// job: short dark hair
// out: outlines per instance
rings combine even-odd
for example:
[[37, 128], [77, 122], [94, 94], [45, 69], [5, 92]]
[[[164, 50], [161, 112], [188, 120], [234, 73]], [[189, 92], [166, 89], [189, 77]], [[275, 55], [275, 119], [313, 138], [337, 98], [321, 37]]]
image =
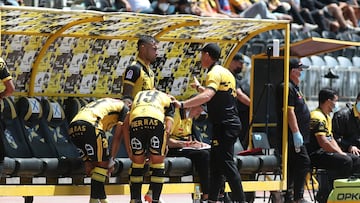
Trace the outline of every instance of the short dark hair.
[[318, 98], [319, 104], [323, 104], [324, 103], [329, 99], [333, 100], [338, 94], [335, 90], [328, 88], [325, 88], [321, 89], [318, 95]]
[[153, 36], [147, 35], [144, 35], [140, 36], [137, 43], [138, 49], [139, 49], [141, 45], [146, 44], [158, 43], [158, 39], [157, 41]]

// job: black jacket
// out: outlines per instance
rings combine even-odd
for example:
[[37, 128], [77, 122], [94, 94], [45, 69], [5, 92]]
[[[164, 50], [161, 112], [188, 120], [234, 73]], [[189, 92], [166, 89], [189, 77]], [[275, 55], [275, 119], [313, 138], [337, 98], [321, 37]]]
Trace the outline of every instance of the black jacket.
[[336, 139], [339, 145], [343, 150], [344, 151], [348, 152], [349, 147], [351, 146], [355, 146], [359, 148], [360, 148], [360, 119], [356, 117], [355, 118], [353, 105], [349, 104], [345, 105], [347, 106], [335, 113], [332, 122], [332, 126], [334, 138]]

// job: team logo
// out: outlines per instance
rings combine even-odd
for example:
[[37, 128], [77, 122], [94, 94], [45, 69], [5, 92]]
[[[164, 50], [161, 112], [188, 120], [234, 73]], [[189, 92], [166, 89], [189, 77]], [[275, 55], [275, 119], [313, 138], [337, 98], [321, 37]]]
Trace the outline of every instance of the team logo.
[[131, 79], [133, 76], [133, 70], [129, 70], [126, 74], [125, 78], [127, 79]]

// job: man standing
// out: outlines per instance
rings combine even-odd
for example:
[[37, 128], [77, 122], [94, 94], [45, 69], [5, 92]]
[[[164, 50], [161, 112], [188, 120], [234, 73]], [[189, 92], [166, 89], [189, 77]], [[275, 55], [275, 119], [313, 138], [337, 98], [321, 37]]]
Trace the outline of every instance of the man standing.
[[331, 89], [325, 88], [320, 90], [318, 98], [319, 102], [319, 107], [311, 112], [310, 133], [310, 141], [306, 146], [312, 163], [315, 167], [327, 170], [328, 182], [325, 186], [320, 184], [320, 188], [328, 187], [325, 191], [323, 190], [319, 191], [316, 198], [320, 203], [327, 202], [327, 198], [333, 185], [333, 180], [340, 178], [346, 178], [355, 173], [360, 173], [360, 161], [359, 157], [353, 154], [343, 152], [337, 143], [333, 136], [332, 125], [332, 120], [330, 113], [335, 111], [337, 107], [338, 97], [337, 93]]
[[[159, 203], [159, 200], [164, 180], [164, 171], [165, 167], [164, 160], [166, 152], [168, 136], [171, 132], [173, 122], [174, 110], [174, 106], [169, 95], [156, 90], [147, 90], [138, 92], [134, 99], [130, 113], [127, 116], [124, 122], [124, 139], [129, 156], [132, 160], [132, 164], [129, 172], [129, 176], [131, 199], [130, 203], [141, 203], [141, 190], [145, 171], [144, 169], [148, 152], [150, 158], [149, 162], [151, 173], [150, 182], [150, 186], [152, 190], [152, 203]], [[113, 150], [113, 156], [115, 153]]]
[[242, 77], [240, 74], [243, 68], [244, 64], [244, 55], [240, 53], [237, 53], [233, 58], [229, 66], [229, 69], [235, 77], [236, 83], [237, 105], [238, 115], [239, 115], [242, 126], [240, 137], [241, 144], [242, 144], [244, 148], [247, 148], [248, 144], [248, 140], [249, 118], [249, 112], [250, 100], [249, 96], [245, 93], [243, 88], [242, 87]]
[[335, 113], [333, 119], [333, 129], [334, 137], [337, 141], [343, 151], [348, 152], [354, 154], [358, 156], [360, 155], [360, 92], [359, 92], [356, 99], [355, 104], [351, 105], [350, 103]]
[[88, 104], [77, 113], [69, 125], [69, 135], [72, 141], [77, 147], [81, 157], [85, 163], [85, 171], [87, 175], [91, 176], [91, 186], [90, 199], [89, 203], [106, 203], [108, 202], [105, 191], [104, 183], [106, 180], [108, 172], [111, 172], [114, 162], [110, 155], [108, 140], [106, 136], [105, 132], [116, 126], [114, 138], [115, 137], [121, 136], [122, 130], [122, 124], [118, 121], [123, 121], [128, 111], [128, 108], [125, 103], [118, 99], [106, 98], [102, 98]]
[[209, 70], [206, 77], [206, 82], [205, 86], [201, 86], [196, 79], [196, 88], [200, 93], [196, 96], [183, 102], [175, 101], [176, 107], [183, 108], [188, 108], [207, 103], [208, 111], [208, 117], [213, 126], [210, 157], [210, 179], [209, 202], [217, 202], [223, 179], [221, 175], [224, 175], [228, 181], [232, 192], [232, 199], [236, 202], [245, 202], [245, 198], [241, 181], [240, 174], [233, 159], [234, 153], [234, 144], [239, 135], [241, 127], [241, 124], [236, 107], [236, 89], [235, 78], [229, 70], [217, 64], [221, 54], [221, 49], [217, 44], [209, 43], [201, 49], [201, 63], [202, 67]]
[[[296, 58], [291, 58], [289, 62], [289, 79], [288, 104], [287, 108], [288, 128], [288, 171], [287, 182], [288, 188], [292, 188], [293, 190], [288, 189], [285, 196], [285, 201], [290, 202], [303, 203], [308, 202], [303, 197], [305, 180], [306, 176], [310, 169], [310, 159], [304, 144], [309, 143], [310, 123], [310, 113], [305, 101], [305, 99], [299, 88], [300, 78], [301, 72], [309, 67], [304, 65]], [[277, 89], [277, 97], [278, 131], [281, 136], [280, 141], [282, 140], [283, 116], [283, 111], [284, 107], [283, 102], [284, 82], [281, 82]], [[279, 149], [280, 153], [282, 148], [281, 146]]]
[[155, 83], [155, 76], [153, 71], [151, 70], [150, 65], [152, 63], [156, 60], [157, 54], [158, 45], [158, 41], [151, 36], [144, 35], [140, 37], [137, 43], [138, 55], [136, 61], [128, 67], [126, 69], [123, 75], [123, 83], [122, 96], [129, 96], [133, 99], [139, 91], [145, 90], [149, 90], [154, 89]]

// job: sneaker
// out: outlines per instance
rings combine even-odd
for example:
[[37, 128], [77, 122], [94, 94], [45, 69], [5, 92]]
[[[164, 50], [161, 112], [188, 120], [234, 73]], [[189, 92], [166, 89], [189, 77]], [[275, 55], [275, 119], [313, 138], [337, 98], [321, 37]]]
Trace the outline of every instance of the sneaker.
[[[145, 195], [144, 197], [145, 203], [152, 203], [153, 201], [152, 196], [152, 192], [153, 191], [149, 190], [148, 191]], [[165, 202], [160, 196], [159, 203], [165, 203]]]
[[303, 29], [303, 25], [298, 24], [294, 23], [292, 23], [291, 26], [291, 30], [299, 30]]
[[145, 194], [144, 198], [145, 202], [152, 203], [152, 191], [151, 190], [147, 190], [149, 191]]
[[303, 32], [307, 32], [312, 30], [316, 30], [318, 27], [318, 25], [307, 23], [306, 22], [303, 26]]
[[356, 33], [360, 33], [360, 27], [354, 27], [350, 25], [346, 25], [348, 26], [345, 28], [341, 28], [340, 27], [339, 32], [348, 32], [346, 31]]
[[307, 199], [302, 198], [303, 199], [296, 200], [295, 203], [312, 203], [306, 200]]

